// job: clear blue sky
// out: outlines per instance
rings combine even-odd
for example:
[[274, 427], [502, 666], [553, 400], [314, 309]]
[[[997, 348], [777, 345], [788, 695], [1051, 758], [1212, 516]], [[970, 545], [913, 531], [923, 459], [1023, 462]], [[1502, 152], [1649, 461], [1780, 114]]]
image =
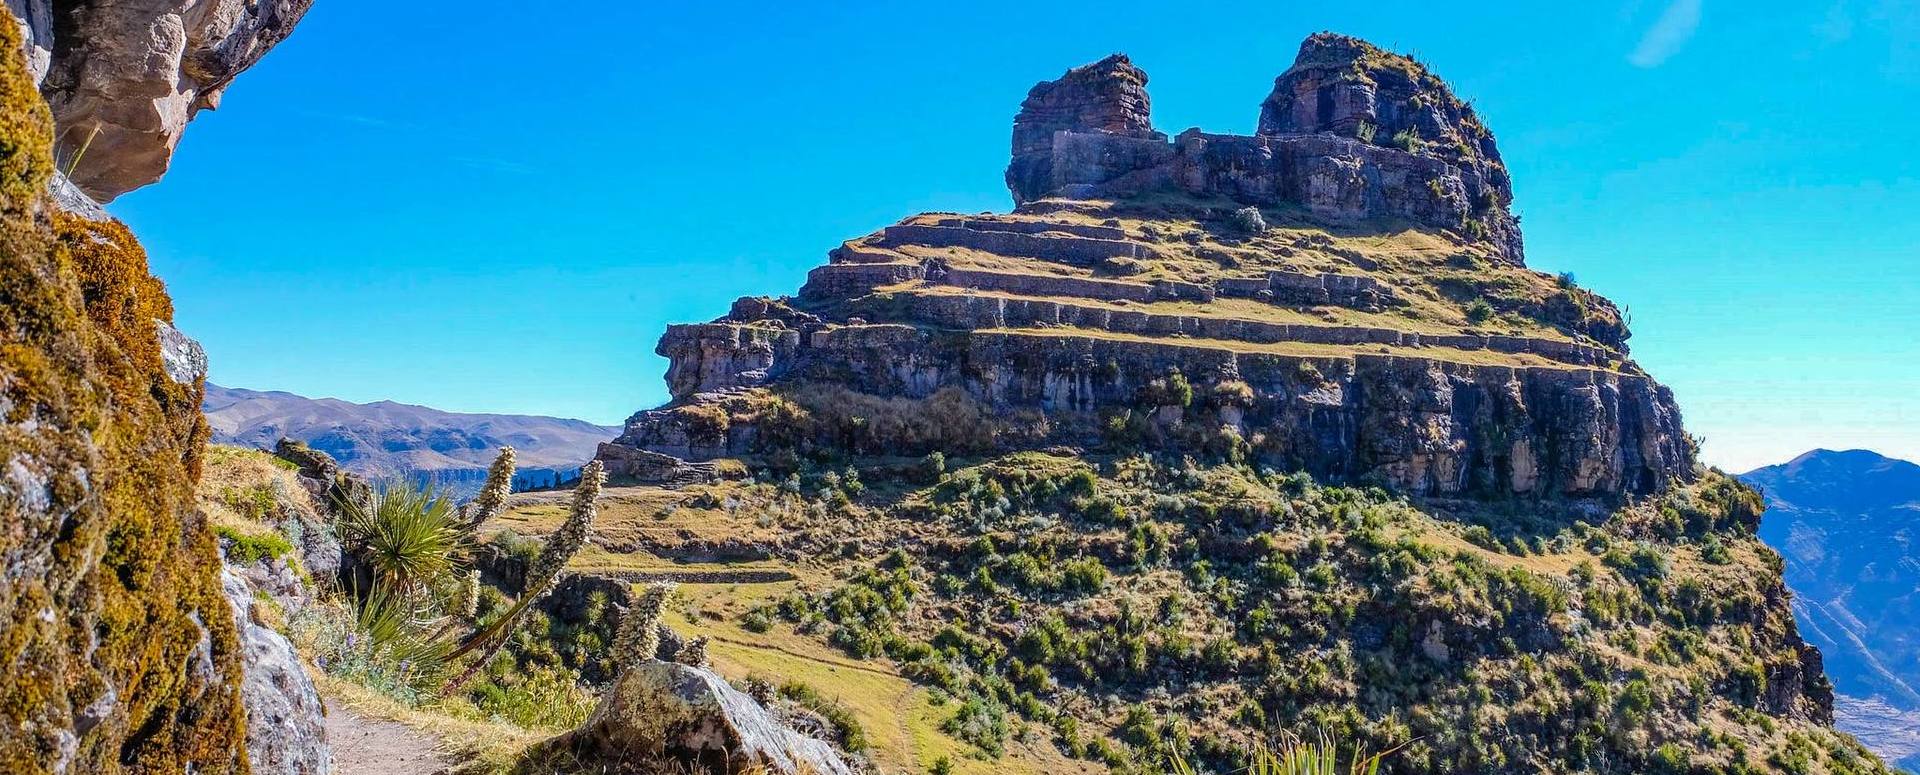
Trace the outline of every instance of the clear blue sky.
[[665, 323], [714, 318], [738, 295], [791, 293], [833, 245], [918, 211], [1007, 209], [1002, 179], [1011, 118], [1027, 88], [1072, 66], [1123, 50], [1148, 71], [1158, 127], [1250, 133], [1261, 101], [1306, 34], [1330, 28], [1419, 56], [1475, 103], [1495, 132], [1513, 175], [1532, 265], [1567, 272], [1631, 309], [1637, 359], [1677, 391], [1691, 430], [1708, 438], [1708, 460], [1740, 470], [1816, 447], [1863, 447], [1920, 460], [1920, 4], [1905, 0], [1660, 0], [1583, 3], [1265, 2], [1209, 8], [1118, 2], [879, 4], [826, 10], [807, 3], [605, 4], [559, 10], [522, 2], [321, 0], [292, 38], [231, 87], [220, 112], [201, 115], [187, 134], [167, 178], [112, 205], [138, 231], [175, 296], [180, 326], [206, 343], [217, 383], [363, 401], [387, 398], [453, 410], [556, 414], [613, 423], [666, 397], [654, 345]]

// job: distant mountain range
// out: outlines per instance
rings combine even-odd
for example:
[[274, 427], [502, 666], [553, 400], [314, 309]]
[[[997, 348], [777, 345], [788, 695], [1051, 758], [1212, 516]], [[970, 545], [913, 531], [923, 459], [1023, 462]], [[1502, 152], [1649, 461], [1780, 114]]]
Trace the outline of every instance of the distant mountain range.
[[315, 399], [279, 391], [258, 391], [209, 385], [203, 405], [215, 443], [270, 449], [281, 437], [293, 437], [329, 454], [350, 471], [375, 478], [409, 476], [434, 482], [461, 495], [477, 490], [500, 445], [514, 446], [519, 467], [516, 488], [545, 486], [576, 475], [581, 465], [594, 456], [598, 443], [613, 438], [621, 429], [575, 420], [540, 416], [456, 413], [389, 401], [360, 404], [329, 398]]
[[1761, 538], [1785, 557], [1785, 580], [1795, 594], [1793, 607], [1804, 638], [1821, 648], [1837, 692], [1837, 723], [1888, 759], [1910, 769], [1920, 768], [1920, 466], [1869, 452], [1815, 450], [1786, 463], [1750, 471], [1739, 478], [1764, 490], [1769, 506], [1760, 531]]

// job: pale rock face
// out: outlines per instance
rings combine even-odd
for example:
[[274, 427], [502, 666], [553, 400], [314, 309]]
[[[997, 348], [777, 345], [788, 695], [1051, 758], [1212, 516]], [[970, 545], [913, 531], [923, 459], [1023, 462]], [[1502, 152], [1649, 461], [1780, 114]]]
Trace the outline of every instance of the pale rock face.
[[206, 354], [200, 343], [183, 333], [169, 323], [159, 322], [158, 330], [164, 367], [170, 378], [182, 384], [191, 384], [205, 377], [208, 371], [208, 362]]
[[328, 775], [335, 772], [325, 733], [324, 707], [316, 689], [289, 641], [276, 631], [253, 620], [253, 587], [231, 567], [224, 567], [221, 578], [223, 591], [231, 604], [239, 631], [245, 673], [240, 693], [248, 716], [247, 746], [252, 771], [258, 775]]
[[[21, 15], [34, 33], [28, 52], [45, 49], [42, 88], [56, 120], [56, 152], [63, 166], [79, 157], [71, 178], [80, 189], [102, 203], [162, 177], [186, 125], [198, 110], [215, 108], [226, 85], [287, 36], [312, 4], [312, 0], [85, 0], [48, 11], [45, 0], [8, 0], [10, 6], [24, 5], [29, 12]], [[43, 31], [36, 23], [41, 17], [49, 22]]]
[[5, 0], [5, 5], [12, 13], [22, 33], [23, 46], [29, 73], [37, 84], [44, 78], [52, 58], [52, 15], [51, 0]]

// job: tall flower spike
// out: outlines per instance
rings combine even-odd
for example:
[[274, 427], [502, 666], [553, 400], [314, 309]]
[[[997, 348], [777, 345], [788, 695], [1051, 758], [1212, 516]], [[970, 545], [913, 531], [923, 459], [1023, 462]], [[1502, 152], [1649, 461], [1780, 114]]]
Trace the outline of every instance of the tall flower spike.
[[597, 513], [596, 501], [604, 481], [604, 466], [596, 459], [583, 467], [580, 480], [576, 487], [568, 519], [546, 542], [530, 569], [518, 601], [499, 620], [470, 636], [449, 654], [449, 661], [477, 651], [479, 655], [466, 670], [442, 687], [441, 696], [450, 696], [479, 672], [502, 647], [532, 605], [552, 591], [566, 565], [583, 546]]
[[649, 586], [632, 605], [623, 619], [615, 641], [615, 666], [619, 671], [655, 659], [660, 647], [660, 621], [673, 588], [670, 584], [657, 583]]
[[675, 661], [681, 664], [702, 669], [709, 668], [708, 648], [709, 640], [706, 636], [699, 636], [686, 641], [677, 655]]
[[604, 481], [604, 467], [600, 461], [594, 459], [583, 467], [580, 481], [575, 489], [568, 519], [546, 542], [530, 569], [522, 596], [544, 595], [558, 578], [566, 563], [581, 549], [597, 515], [596, 501]]
[[480, 571], [472, 568], [464, 577], [458, 602], [459, 612], [464, 619], [472, 620], [477, 613], [480, 583]]
[[511, 492], [514, 475], [516, 470], [515, 451], [511, 446], [502, 446], [498, 455], [491, 465], [485, 483], [470, 505], [468, 530], [476, 530], [500, 512]]

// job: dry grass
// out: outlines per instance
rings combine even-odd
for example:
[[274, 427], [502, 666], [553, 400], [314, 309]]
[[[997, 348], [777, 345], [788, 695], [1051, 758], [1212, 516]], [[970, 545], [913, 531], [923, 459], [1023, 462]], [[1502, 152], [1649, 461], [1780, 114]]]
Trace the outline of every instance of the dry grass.
[[1010, 743], [1005, 757], [989, 761], [971, 757], [971, 746], [939, 730], [956, 704], [935, 705], [931, 692], [900, 676], [888, 659], [854, 660], [812, 636], [798, 634], [783, 622], [764, 633], [753, 633], [737, 625], [738, 614], [758, 604], [783, 596], [796, 587], [795, 583], [761, 585], [685, 584], [679, 589], [697, 613], [674, 612], [666, 621], [679, 631], [711, 638], [709, 653], [716, 671], [735, 681], [754, 675], [776, 682], [798, 681], [819, 689], [822, 694], [847, 706], [863, 727], [872, 746], [869, 755], [886, 772], [926, 772], [940, 756], [951, 760], [955, 772], [976, 775], [1007, 773], [1019, 775], [1059, 775], [1102, 772], [1105, 768], [1065, 757], [1049, 742], [1051, 733], [1035, 725], [1033, 743]]
[[[939, 259], [955, 267], [1040, 276], [1094, 277], [1141, 282], [1164, 279], [1206, 284], [1226, 277], [1257, 277], [1272, 269], [1367, 276], [1392, 286], [1406, 305], [1381, 314], [1333, 306], [1287, 307], [1243, 299], [1221, 299], [1211, 304], [1115, 305], [1088, 299], [1074, 301], [1094, 306], [1284, 322], [1316, 322], [1440, 333], [1494, 333], [1566, 341], [1572, 338], [1553, 325], [1512, 313], [1479, 325], [1469, 322], [1468, 301], [1483, 296], [1506, 309], [1537, 305], [1564, 292], [1554, 276], [1494, 261], [1483, 246], [1463, 243], [1444, 233], [1384, 223], [1341, 229], [1276, 214], [1278, 226], [1250, 239], [1224, 232], [1218, 224], [1196, 220], [1190, 213], [1224, 205], [1175, 196], [1167, 199], [1165, 212], [1142, 211], [1138, 205], [1152, 196], [1125, 205], [1094, 201], [1072, 203], [1075, 209], [1038, 215], [1004, 214], [995, 220], [1073, 223], [1116, 227], [1159, 254], [1158, 258], [1123, 262], [1127, 271], [1096, 270], [1035, 258], [1004, 256], [962, 247], [901, 246], [888, 252], [917, 259]], [[960, 291], [916, 281], [888, 286], [886, 292], [951, 293]], [[908, 219], [908, 223], [932, 224], [948, 214], [930, 214]], [[875, 238], [853, 241], [864, 246]]]
[[280, 509], [291, 509], [311, 519], [317, 512], [309, 495], [299, 483], [292, 465], [262, 451], [222, 445], [208, 445], [202, 477], [195, 491], [196, 502], [215, 526], [229, 527], [249, 535], [265, 535], [276, 530], [277, 526], [262, 519]]

